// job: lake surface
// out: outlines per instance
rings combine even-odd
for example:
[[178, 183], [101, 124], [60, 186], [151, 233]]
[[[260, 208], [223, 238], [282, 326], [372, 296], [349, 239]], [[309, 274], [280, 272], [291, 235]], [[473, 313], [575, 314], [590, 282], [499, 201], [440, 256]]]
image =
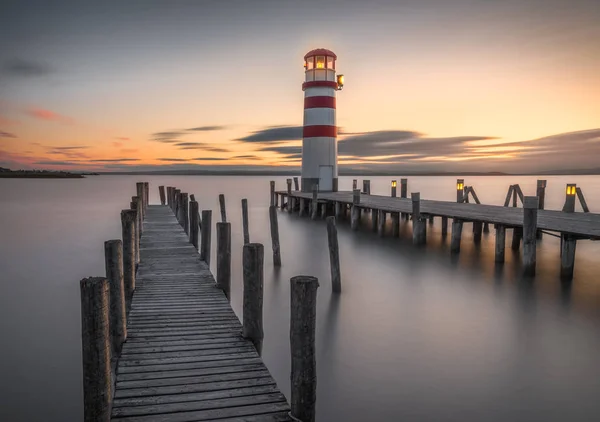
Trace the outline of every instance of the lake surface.
[[[470, 224], [465, 224], [460, 256], [455, 261], [449, 254], [449, 238], [442, 242], [438, 219], [429, 231], [426, 249], [413, 248], [410, 226], [403, 223], [400, 239], [379, 238], [367, 228], [351, 233], [348, 221], [338, 223], [343, 292], [338, 297], [331, 294], [325, 222], [279, 213], [283, 267], [277, 271], [272, 265], [268, 219], [269, 180], [275, 179], [279, 190], [285, 188], [285, 177], [134, 176], [99, 176], [68, 180], [0, 180], [0, 421], [77, 422], [83, 420], [79, 280], [84, 277], [104, 274], [103, 241], [121, 237], [120, 210], [128, 207], [137, 181], [150, 181], [151, 203], [158, 203], [158, 185], [171, 185], [196, 195], [202, 209], [213, 209], [213, 220], [218, 216], [218, 193], [226, 194], [228, 218], [232, 223], [232, 306], [241, 315], [241, 259], [243, 242], [240, 199], [249, 198], [251, 241], [265, 243], [264, 359], [283, 392], [289, 397], [289, 278], [304, 273], [319, 277], [317, 328], [318, 395], [317, 414], [318, 421], [600, 421], [600, 242], [580, 241], [577, 246], [575, 277], [570, 286], [559, 282], [559, 239], [546, 235], [538, 245], [538, 275], [532, 282], [521, 278], [521, 257], [508, 248], [506, 263], [498, 268], [494, 263], [494, 232], [485, 235], [479, 248], [473, 244]], [[465, 177], [467, 185], [473, 185], [482, 203], [502, 205], [510, 183], [520, 183], [525, 195], [535, 195], [536, 177], [513, 176], [509, 177]], [[600, 212], [600, 176], [548, 177], [546, 209], [562, 209], [566, 182], [576, 182], [583, 190], [592, 211]], [[420, 191], [423, 199], [455, 200], [455, 177], [409, 177], [408, 192]], [[372, 194], [389, 194], [390, 177], [370, 177]], [[351, 190], [352, 177], [341, 177], [340, 190]], [[214, 235], [212, 256], [216, 256]]]

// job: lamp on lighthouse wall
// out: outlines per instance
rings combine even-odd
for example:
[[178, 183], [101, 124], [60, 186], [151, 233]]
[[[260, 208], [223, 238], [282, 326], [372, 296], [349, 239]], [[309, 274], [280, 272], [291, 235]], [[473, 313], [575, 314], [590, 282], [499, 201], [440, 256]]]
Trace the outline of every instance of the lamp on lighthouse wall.
[[343, 74], [339, 74], [338, 76], [337, 74], [337, 80], [338, 90], [342, 90], [344, 85], [344, 76]]

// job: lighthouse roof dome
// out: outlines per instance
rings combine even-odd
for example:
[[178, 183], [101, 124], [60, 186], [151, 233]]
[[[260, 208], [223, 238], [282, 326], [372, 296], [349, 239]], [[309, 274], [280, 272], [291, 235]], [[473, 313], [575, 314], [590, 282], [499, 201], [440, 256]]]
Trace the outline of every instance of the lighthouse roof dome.
[[330, 50], [322, 48], [318, 48], [310, 51], [304, 56], [304, 59], [307, 59], [308, 57], [319, 56], [331, 56], [335, 59], [337, 59], [337, 57], [335, 53]]

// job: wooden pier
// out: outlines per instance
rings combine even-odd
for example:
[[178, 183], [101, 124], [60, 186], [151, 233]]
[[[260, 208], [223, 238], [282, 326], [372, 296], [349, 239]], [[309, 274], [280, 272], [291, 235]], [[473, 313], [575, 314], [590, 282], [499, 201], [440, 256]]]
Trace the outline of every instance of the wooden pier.
[[[582, 192], [575, 184], [567, 184], [565, 205], [562, 211], [543, 210], [546, 180], [539, 180], [536, 196], [525, 197], [518, 185], [510, 185], [504, 206], [498, 206], [481, 204], [472, 186], [465, 186], [463, 179], [457, 179], [457, 201], [420, 200], [420, 192], [414, 192], [407, 199], [407, 180], [402, 178], [400, 198], [396, 197], [396, 181], [392, 180], [390, 196], [370, 195], [370, 181], [364, 180], [362, 190], [331, 192], [312, 192], [292, 191], [288, 181], [286, 191], [277, 191], [271, 182], [271, 203], [285, 208], [290, 212], [298, 212], [300, 216], [311, 215], [313, 219], [333, 215], [337, 218], [344, 218], [349, 210], [352, 229], [357, 231], [363, 214], [370, 213], [372, 230], [384, 237], [386, 230], [386, 220], [389, 215], [391, 222], [391, 236], [399, 237], [399, 223], [401, 218], [411, 219], [413, 228], [413, 243], [418, 246], [426, 245], [427, 219], [432, 224], [435, 217], [440, 217], [442, 225], [442, 238], [448, 235], [448, 219], [452, 219], [450, 250], [453, 254], [459, 253], [463, 223], [472, 223], [474, 243], [481, 242], [482, 233], [489, 231], [489, 225], [493, 223], [496, 233], [496, 263], [504, 262], [506, 229], [514, 230], [510, 249], [519, 250], [522, 241], [524, 270], [526, 276], [535, 276], [536, 252], [536, 241], [544, 233], [561, 238], [561, 279], [572, 280], [577, 240], [600, 240], [600, 214], [590, 213]], [[575, 212], [575, 199], [580, 201], [584, 212]], [[470, 194], [476, 203], [468, 203]], [[523, 204], [523, 208], [517, 207], [518, 199]], [[353, 186], [358, 186], [355, 179]], [[513, 206], [509, 206], [511, 198]]]
[[[202, 210], [202, 222], [195, 197], [172, 187], [159, 187], [161, 205], [148, 205], [148, 183], [137, 183], [137, 196], [132, 197], [131, 208], [121, 211], [122, 239], [105, 241], [106, 277], [92, 277], [80, 280], [81, 295], [84, 422], [120, 422], [263, 421], [293, 421], [314, 422], [316, 381], [314, 342], [317, 278], [292, 277], [292, 311], [290, 317], [290, 341], [293, 348], [291, 377], [292, 381], [291, 408], [260, 356], [263, 338], [262, 315], [263, 293], [263, 244], [251, 243], [244, 244], [244, 322], [243, 326], [230, 306], [231, 261], [230, 222], [217, 222], [217, 256], [218, 284], [210, 272], [211, 210]], [[222, 219], [225, 220], [225, 197], [220, 195]], [[303, 322], [306, 315], [313, 316], [312, 324]], [[201, 227], [201, 252], [198, 240]]]
[[167, 206], [148, 206], [140, 246], [140, 262], [137, 273], [136, 287], [127, 321], [127, 337], [117, 367], [116, 385], [112, 407], [112, 421], [168, 421], [237, 420], [275, 421], [292, 420], [288, 415], [290, 408], [251, 342], [241, 337], [242, 327], [223, 291], [217, 288], [212, 274]]

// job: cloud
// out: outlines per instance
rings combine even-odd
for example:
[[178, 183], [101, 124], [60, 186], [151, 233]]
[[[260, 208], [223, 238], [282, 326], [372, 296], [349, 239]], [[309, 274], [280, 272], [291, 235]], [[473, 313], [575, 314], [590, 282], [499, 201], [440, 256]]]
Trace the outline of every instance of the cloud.
[[3, 63], [0, 69], [1, 73], [7, 76], [14, 77], [26, 78], [41, 77], [53, 72], [53, 70], [50, 66], [40, 63], [22, 59], [13, 59]]
[[185, 162], [190, 161], [192, 160], [181, 158], [157, 158], [158, 161], [175, 162]]
[[179, 131], [166, 131], [164, 132], [156, 132], [151, 135], [151, 140], [156, 142], [167, 143], [175, 143], [179, 142], [179, 138], [186, 133]]
[[192, 160], [207, 161], [222, 161], [229, 160], [229, 158], [221, 157], [197, 157], [199, 158], [195, 158]]
[[300, 146], [291, 146], [287, 145], [285, 146], [272, 146], [261, 148], [261, 151], [276, 152], [276, 153], [285, 154], [294, 154], [301, 153], [302, 151], [302, 147]]
[[84, 152], [91, 147], [87, 146], [80, 146], [47, 146], [45, 147], [48, 154], [54, 155], [58, 155], [72, 159], [74, 158], [81, 159], [87, 159], [88, 155]]
[[178, 149], [187, 150], [201, 150], [213, 152], [225, 152], [223, 153], [229, 152], [229, 150], [221, 147], [216, 147], [209, 144], [198, 142], [182, 142], [174, 144]]
[[89, 160], [89, 161], [97, 163], [109, 163], [128, 162], [135, 162], [141, 160], [137, 158], [119, 158], [117, 159], [95, 159]]
[[68, 166], [81, 165], [81, 163], [80, 162], [62, 161], [54, 161], [49, 160], [45, 161], [38, 161], [33, 163], [33, 164], [38, 165], [55, 165]]
[[193, 128], [185, 129], [188, 131], [216, 131], [223, 130], [227, 128], [227, 126], [218, 125], [215, 125], [211, 126], [202, 126]]
[[3, 131], [0, 130], [0, 138], [17, 138], [17, 136], [15, 134]]
[[61, 123], [65, 124], [69, 124], [73, 123], [73, 119], [62, 115], [53, 111], [41, 108], [35, 107], [31, 107], [24, 112], [31, 117], [41, 120], [48, 121], [52, 121]]
[[302, 140], [303, 126], [274, 126], [253, 132], [251, 134], [236, 140], [247, 142], [262, 142], [266, 143], [271, 142], [298, 140]]

